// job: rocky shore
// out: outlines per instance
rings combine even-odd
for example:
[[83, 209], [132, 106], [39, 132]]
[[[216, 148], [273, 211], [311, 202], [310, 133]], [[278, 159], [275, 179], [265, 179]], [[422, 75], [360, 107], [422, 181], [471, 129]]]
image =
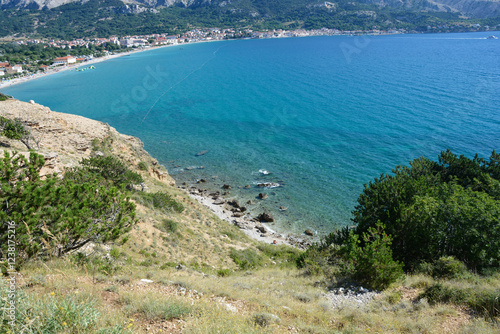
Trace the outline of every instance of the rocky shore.
[[[270, 228], [268, 223], [273, 222], [274, 218], [270, 213], [264, 212], [254, 217], [248, 211], [245, 205], [239, 203], [238, 199], [229, 199], [225, 197], [221, 191], [210, 191], [193, 186], [188, 186], [186, 183], [178, 187], [185, 190], [193, 198], [208, 208], [221, 219], [225, 220], [238, 227], [246, 234], [254, 239], [272, 244], [287, 244], [301, 249], [305, 249], [311, 245], [311, 241], [306, 238], [283, 233], [279, 233]], [[222, 190], [230, 188], [230, 185], [224, 185]]]

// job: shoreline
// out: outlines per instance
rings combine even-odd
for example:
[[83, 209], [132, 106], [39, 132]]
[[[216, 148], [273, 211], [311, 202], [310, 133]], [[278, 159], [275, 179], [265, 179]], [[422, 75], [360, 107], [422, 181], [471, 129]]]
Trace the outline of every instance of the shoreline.
[[312, 237], [297, 236], [289, 233], [279, 233], [269, 227], [268, 223], [260, 221], [256, 218], [252, 218], [249, 213], [241, 212], [240, 207], [237, 200], [230, 200], [226, 198], [218, 192], [208, 192], [193, 186], [189, 188], [186, 186], [176, 186], [180, 189], [183, 190], [191, 197], [207, 208], [218, 217], [222, 220], [226, 221], [242, 230], [246, 235], [255, 240], [269, 244], [278, 245], [285, 244], [296, 248], [306, 250], [312, 243]]
[[[1, 89], [24, 83], [41, 78], [43, 78], [54, 74], [82, 67], [88, 66], [117, 58], [133, 54], [147, 51], [154, 50], [161, 48], [177, 46], [185, 44], [174, 44], [172, 45], [165, 45], [147, 48], [135, 49], [129, 51], [111, 55], [95, 58], [91, 60], [76, 64], [62, 66], [49, 70], [45, 72], [39, 73], [12, 79], [5, 81], [0, 82], [0, 89]], [[188, 44], [195, 44], [193, 43], [185, 43]]]

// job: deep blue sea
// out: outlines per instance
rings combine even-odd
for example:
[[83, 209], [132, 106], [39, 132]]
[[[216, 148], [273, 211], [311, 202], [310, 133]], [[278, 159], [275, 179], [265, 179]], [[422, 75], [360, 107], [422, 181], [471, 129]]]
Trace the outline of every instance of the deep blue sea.
[[[500, 150], [500, 40], [485, 39], [490, 33], [371, 36], [343, 36], [213, 42], [170, 47], [134, 54], [96, 64], [96, 69], [82, 72], [67, 71], [8, 88], [2, 92], [24, 101], [33, 100], [56, 111], [81, 115], [108, 123], [122, 133], [137, 136], [145, 143], [145, 149], [167, 167], [170, 173], [178, 182], [194, 183], [202, 177], [208, 180], [202, 187], [218, 189], [224, 184], [232, 185], [231, 196], [240, 198], [240, 202], [253, 201], [249, 208], [254, 215], [268, 209], [279, 219], [274, 228], [281, 231], [301, 232], [308, 227], [325, 234], [340, 225], [350, 224], [351, 213], [365, 184], [396, 166], [422, 156], [437, 160], [439, 152], [448, 148], [459, 154], [488, 157], [494, 149]], [[280, 187], [269, 189], [257, 188], [259, 182], [280, 183]], [[261, 191], [270, 196], [265, 200], [255, 199]], [[200, 157], [195, 154], [205, 150], [209, 151]], [[281, 213], [280, 206], [289, 208]]]

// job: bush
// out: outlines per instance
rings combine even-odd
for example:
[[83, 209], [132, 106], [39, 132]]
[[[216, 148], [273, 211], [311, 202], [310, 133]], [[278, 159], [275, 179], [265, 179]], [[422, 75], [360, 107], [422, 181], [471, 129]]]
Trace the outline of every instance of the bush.
[[22, 290], [17, 290], [15, 298], [16, 304], [14, 326], [11, 326], [11, 320], [7, 313], [2, 311], [10, 306], [8, 295], [10, 290], [8, 285], [5, 280], [0, 280], [0, 321], [0, 333], [9, 333], [9, 328], [11, 333], [39, 333], [43, 334], [60, 333], [129, 333], [120, 326], [116, 326], [104, 328], [100, 326], [98, 321], [100, 314], [97, 308], [97, 302], [93, 298], [83, 295], [78, 295], [54, 296], [50, 294], [40, 297], [31, 296], [27, 294]]
[[469, 273], [464, 263], [458, 260], [452, 256], [445, 256], [447, 257], [442, 257], [437, 260], [434, 265], [433, 268], [432, 276], [438, 278], [459, 278]]
[[346, 244], [340, 251], [347, 263], [345, 272], [358, 282], [367, 287], [378, 290], [383, 290], [403, 276], [402, 264], [392, 259], [392, 250], [390, 249], [391, 241], [391, 237], [385, 234], [383, 225], [379, 223], [375, 228], [370, 228], [367, 233], [363, 234], [361, 242], [357, 234], [351, 233]]
[[161, 223], [157, 228], [163, 232], [168, 232], [175, 233], [178, 229], [178, 223], [170, 219], [163, 219]]
[[28, 161], [24, 156], [5, 152], [4, 159], [0, 160], [0, 182], [2, 186], [0, 194], [0, 221], [13, 223], [0, 225], [0, 246], [5, 253], [9, 244], [8, 240], [9, 230], [15, 230], [16, 239], [17, 263], [19, 267], [23, 261], [37, 255], [54, 255], [59, 256], [83, 246], [91, 241], [98, 242], [104, 242], [117, 239], [121, 235], [129, 230], [134, 222], [135, 214], [135, 205], [114, 187], [107, 189], [92, 183], [76, 184], [69, 182], [61, 183], [57, 178], [51, 177], [41, 180], [38, 173], [43, 164], [43, 158], [37, 154], [32, 152]]
[[179, 213], [180, 213], [184, 210], [184, 206], [180, 203], [173, 199], [171, 195], [163, 192], [150, 193], [142, 192], [138, 193], [133, 197], [137, 199], [139, 203], [148, 207], [158, 209], [167, 212], [173, 211]]
[[138, 168], [141, 170], [146, 171], [148, 170], [148, 166], [145, 162], [141, 161], [140, 163], [139, 161]]
[[111, 181], [116, 186], [125, 186], [127, 187], [144, 182], [140, 175], [128, 169], [123, 162], [116, 157], [111, 155], [106, 156], [97, 156], [82, 160], [81, 162], [82, 168], [76, 170], [85, 174], [81, 176], [84, 180], [86, 172], [87, 173], [98, 175], [105, 179]]
[[410, 166], [397, 166], [390, 175], [385, 174], [366, 185], [358, 200], [358, 204], [353, 212], [354, 222], [358, 225], [355, 233], [360, 236], [376, 225], [379, 221], [385, 224], [387, 233], [393, 237], [392, 249], [396, 259], [405, 263], [408, 269], [413, 269], [420, 263], [424, 261], [431, 263], [443, 256], [453, 256], [466, 264], [468, 268], [475, 270], [500, 266], [500, 228], [500, 216], [497, 211], [500, 206], [500, 155], [493, 151], [488, 161], [477, 156], [472, 159], [463, 156], [459, 157], [449, 151], [441, 153], [437, 162], [422, 158], [411, 161]]
[[243, 250], [237, 250], [232, 248], [230, 252], [230, 256], [234, 261], [242, 270], [255, 268], [261, 266], [263, 261], [263, 258], [253, 250], [248, 248]]
[[500, 290], [497, 288], [481, 288], [476, 286], [470, 287], [464, 287], [448, 286], [441, 283], [436, 283], [425, 290], [425, 292], [418, 298], [426, 298], [430, 304], [443, 303], [450, 303], [458, 305], [464, 305], [469, 307], [486, 317], [494, 318], [500, 316]]
[[12, 96], [6, 95], [2, 93], [0, 93], [0, 101], [5, 101], [11, 98], [12, 98]]

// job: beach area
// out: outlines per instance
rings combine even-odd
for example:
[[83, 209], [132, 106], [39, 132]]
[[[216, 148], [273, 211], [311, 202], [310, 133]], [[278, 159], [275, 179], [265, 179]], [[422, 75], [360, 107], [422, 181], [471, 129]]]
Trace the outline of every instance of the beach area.
[[70, 70], [74, 70], [80, 67], [85, 67], [102, 62], [113, 59], [137, 53], [155, 49], [174, 46], [179, 45], [177, 44], [173, 45], [165, 45], [153, 47], [133, 49], [129, 51], [95, 58], [84, 62], [75, 64], [56, 67], [45, 71], [46, 72], [37, 73], [16, 78], [4, 80], [0, 81], [0, 89], [13, 86], [19, 84], [44, 77], [54, 74], [59, 73]]

